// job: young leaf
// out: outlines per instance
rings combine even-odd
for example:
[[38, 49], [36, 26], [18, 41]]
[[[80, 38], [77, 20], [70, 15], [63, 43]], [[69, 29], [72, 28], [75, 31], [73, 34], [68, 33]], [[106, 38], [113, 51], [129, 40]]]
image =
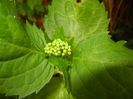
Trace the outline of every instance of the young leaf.
[[104, 10], [103, 11], [104, 7], [102, 6], [103, 5], [98, 3], [98, 0], [95, 0], [88, 2], [85, 0], [81, 0], [81, 3], [77, 3], [76, 0], [57, 0], [59, 1], [54, 1], [52, 2], [52, 6], [49, 7], [49, 12], [48, 16], [45, 17], [45, 27], [46, 31], [51, 39], [53, 39], [55, 34], [57, 33], [57, 30], [63, 28], [64, 30], [64, 34], [67, 38], [68, 37], [74, 38], [76, 43], [77, 43], [82, 40], [88, 37], [92, 34], [97, 33], [103, 33], [107, 32], [108, 23], [108, 19], [106, 18], [106, 14]]

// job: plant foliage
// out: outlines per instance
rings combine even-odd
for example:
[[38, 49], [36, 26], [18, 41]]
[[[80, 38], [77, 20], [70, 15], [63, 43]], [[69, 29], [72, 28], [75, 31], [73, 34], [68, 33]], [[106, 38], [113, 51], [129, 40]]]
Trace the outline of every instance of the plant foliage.
[[[35, 98], [44, 99], [105, 99], [132, 99], [133, 97], [132, 92], [133, 94], [133, 68], [132, 70], [133, 62], [133, 51], [123, 46], [123, 42], [115, 42], [111, 40], [108, 34], [108, 19], [103, 4], [100, 4], [98, 0], [81, 0], [81, 2], [77, 2], [76, 0], [53, 0], [51, 5], [48, 7], [49, 11], [48, 15], [44, 18], [45, 22], [44, 29], [45, 27], [45, 32], [39, 29], [34, 25], [30, 25], [28, 22], [24, 24], [16, 17], [14, 17], [15, 13], [15, 5], [14, 1], [5, 0], [1, 0], [0, 3], [0, 68], [0, 93], [9, 96], [17, 95], [20, 98], [27, 97], [24, 99], [37, 99]], [[54, 56], [47, 56], [44, 49], [49, 42], [51, 42], [59, 37], [63, 41], [68, 42], [69, 45], [71, 45], [72, 52], [71, 56], [66, 58], [62, 57]], [[62, 76], [57, 78], [52, 76], [57, 72]], [[10, 2], [12, 6], [7, 6]], [[32, 94], [33, 92], [38, 93], [36, 94]], [[4, 7], [9, 7], [5, 9], [3, 9]]]

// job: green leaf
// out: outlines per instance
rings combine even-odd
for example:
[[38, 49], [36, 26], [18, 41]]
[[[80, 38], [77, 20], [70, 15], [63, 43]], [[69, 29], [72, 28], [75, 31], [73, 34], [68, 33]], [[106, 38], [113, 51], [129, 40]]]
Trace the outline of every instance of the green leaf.
[[[75, 99], [70, 95], [72, 94], [68, 93], [66, 89], [64, 84], [63, 79], [62, 77], [53, 77], [48, 85], [45, 86], [38, 94], [34, 94], [30, 96], [29, 96], [26, 98], [24, 99]], [[48, 90], [45, 90], [46, 89]]]
[[76, 49], [73, 54], [73, 63], [71, 71], [71, 82], [72, 94], [78, 99], [86, 99], [87, 96], [91, 99], [117, 99], [132, 99], [133, 97], [132, 92], [133, 94], [133, 79], [132, 81], [133, 73], [133, 68], [132, 70], [133, 64], [133, 51], [126, 48], [121, 45], [114, 42], [106, 35], [104, 34], [95, 34], [88, 39], [80, 43]]
[[27, 22], [26, 27], [27, 33], [29, 37], [31, 42], [32, 42], [32, 45], [36, 50], [44, 52], [44, 48], [46, 44], [46, 41], [44, 37], [44, 34], [41, 29], [39, 30], [34, 24], [33, 26], [28, 23]]
[[100, 33], [107, 33], [108, 21], [106, 17], [107, 16], [104, 10], [102, 9], [104, 9], [103, 5], [98, 3], [98, 0], [89, 1], [85, 0], [80, 0], [83, 2], [79, 3], [76, 3], [76, 0], [61, 0], [55, 1], [55, 0], [52, 2], [52, 6], [49, 7], [49, 11], [48, 16], [45, 17], [45, 27], [46, 31], [51, 39], [53, 39], [55, 34], [58, 33], [57, 30], [59, 31], [62, 27], [64, 30], [64, 34], [67, 38], [68, 37], [74, 38], [75, 42], [77, 43], [82, 40], [89, 37], [91, 34]]
[[[71, 67], [70, 73], [71, 87], [71, 91], [72, 95], [78, 99], [89, 99], [87, 98], [94, 99], [132, 99], [133, 97], [132, 92], [133, 94], [133, 79], [132, 81], [133, 75], [133, 68], [132, 70], [133, 62], [133, 51], [126, 48], [121, 44], [113, 42], [108, 35], [108, 21], [106, 13], [104, 8], [103, 5], [98, 2], [98, 0], [81, 0], [81, 2], [76, 4], [76, 0], [54, 0], [49, 8], [49, 12], [48, 16], [44, 17], [46, 18], [45, 23], [45, 28], [48, 35], [51, 39], [55, 39], [55, 35], [59, 35], [57, 31], [63, 30], [66, 37], [74, 38], [74, 41], [72, 51], [73, 54]], [[61, 66], [62, 62], [60, 62]], [[65, 73], [63, 70], [62, 71]]]
[[[2, 15], [7, 15], [5, 16], [12, 15], [16, 14], [16, 10], [15, 7], [16, 9], [16, 4], [15, 0], [0, 0], [0, 12], [2, 12]], [[0, 15], [1, 17], [1, 13]], [[9, 6], [6, 6], [7, 5]]]
[[[70, 75], [69, 75], [69, 69], [71, 68], [71, 61], [68, 61], [67, 59], [64, 59], [59, 57], [51, 57], [49, 58], [49, 63], [54, 64], [54, 66], [57, 68], [55, 70], [57, 69], [57, 73], [61, 74], [62, 75], [65, 83], [65, 86], [69, 93], [70, 92], [70, 87], [72, 86], [70, 85]], [[62, 73], [63, 72], [63, 73]], [[62, 74], [63, 74], [63, 75]]]
[[[9, 60], [14, 58], [17, 57], [21, 56], [22, 53], [22, 55], [27, 51], [20, 51], [20, 49], [24, 48], [22, 47], [30, 48], [31, 46], [31, 44], [29, 38], [27, 36], [26, 32], [23, 27], [21, 22], [16, 18], [18, 17], [14, 17], [15, 15], [10, 14], [6, 15], [2, 13], [4, 12], [0, 11], [0, 46], [1, 44], [0, 51], [0, 60]], [[8, 6], [2, 3], [0, 3], [1, 7], [6, 6]], [[4, 13], [6, 13], [5, 11]], [[18, 48], [19, 46], [19, 50]], [[12, 47], [13, 46], [15, 47]]]
[[[4, 14], [5, 13], [9, 12], [7, 11], [9, 10], [1, 9], [0, 10], [0, 57], [0, 92], [1, 94], [5, 94], [6, 96], [10, 96], [17, 95], [21, 98], [26, 96], [34, 92], [36, 92], [36, 93], [43, 87], [47, 84], [53, 75], [54, 71], [54, 67], [53, 65], [48, 63], [48, 59], [45, 57], [45, 53], [42, 51], [36, 49], [36, 45], [38, 45], [40, 49], [41, 48], [44, 46], [45, 42], [44, 38], [40, 36], [44, 35], [40, 33], [43, 33], [34, 26], [34, 32], [31, 30], [27, 31], [25, 31], [25, 29], [20, 21], [12, 14], [8, 13], [8, 15]], [[8, 7], [8, 3], [6, 3], [0, 2], [0, 6], [1, 8], [5, 6]], [[32, 26], [27, 27], [27, 29], [33, 29]], [[36, 38], [34, 38], [34, 35], [36, 35]], [[34, 33], [32, 34], [31, 34], [32, 32]], [[34, 44], [34, 45], [31, 44], [35, 43]], [[6, 11], [8, 12], [4, 12], [5, 11]], [[37, 33], [39, 34], [34, 34]]]
[[25, 55], [21, 57], [8, 61], [0, 61], [0, 93], [4, 93], [8, 96], [15, 95], [19, 95], [19, 97], [24, 97], [34, 92], [37, 92], [49, 81], [53, 74], [53, 65], [52, 67], [49, 63], [48, 65], [47, 59], [44, 58], [43, 55], [37, 53], [31, 52], [30, 52]]

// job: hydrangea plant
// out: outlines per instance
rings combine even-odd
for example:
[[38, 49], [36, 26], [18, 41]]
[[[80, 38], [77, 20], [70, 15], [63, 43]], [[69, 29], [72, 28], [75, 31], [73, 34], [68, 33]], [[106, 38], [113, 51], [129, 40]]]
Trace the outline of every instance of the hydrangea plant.
[[[123, 46], [123, 42], [116, 42], [112, 41], [108, 33], [108, 26], [109, 20], [103, 4], [100, 4], [98, 0], [82, 0], [78, 3], [77, 0], [53, 0], [51, 5], [49, 6], [49, 10], [48, 15], [44, 18], [45, 20], [44, 31], [40, 30], [34, 25], [28, 23], [24, 24], [17, 17], [13, 17], [16, 15], [16, 10], [14, 0], [0, 0], [0, 93], [9, 96], [18, 96], [19, 98], [32, 99], [98, 99], [133, 99], [133, 68], [133, 51]], [[54, 75], [56, 70], [60, 75], [57, 79]]]

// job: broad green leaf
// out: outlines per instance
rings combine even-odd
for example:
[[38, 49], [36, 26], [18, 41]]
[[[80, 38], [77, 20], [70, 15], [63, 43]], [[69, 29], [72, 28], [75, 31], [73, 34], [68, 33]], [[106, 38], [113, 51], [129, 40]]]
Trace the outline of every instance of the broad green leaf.
[[8, 96], [15, 95], [19, 95], [20, 97], [24, 97], [34, 92], [37, 92], [49, 81], [53, 74], [53, 65], [52, 67], [49, 63], [48, 65], [47, 59], [44, 58], [43, 53], [42, 55], [37, 53], [31, 52], [30, 52], [25, 55], [21, 57], [8, 61], [0, 61], [0, 93], [4, 93]]
[[114, 42], [110, 40], [110, 39], [107, 35], [103, 34], [95, 34], [88, 39], [80, 43], [76, 49], [73, 54], [73, 63], [71, 71], [71, 84], [72, 94], [78, 99], [85, 99], [88, 97], [91, 99], [132, 99], [133, 97], [132, 92], [133, 94], [133, 79], [132, 81], [133, 75], [133, 68], [132, 70], [133, 64], [133, 51], [126, 48], [121, 45]]
[[[62, 77], [53, 77], [48, 85], [45, 86], [38, 94], [34, 94], [30, 96], [29, 96], [26, 98], [24, 99], [75, 99], [70, 95], [72, 94], [68, 93], [66, 89], [64, 84], [63, 79]], [[45, 90], [46, 89], [48, 90]]]
[[[49, 13], [45, 21], [45, 27], [46, 31], [51, 39], [55, 39], [55, 35], [59, 35], [57, 34], [62, 28], [66, 37], [74, 38], [74, 41], [73, 45], [74, 47], [72, 52], [73, 54], [71, 67], [72, 67], [70, 71], [71, 85], [71, 91], [72, 95], [78, 99], [132, 99], [133, 97], [132, 92], [133, 94], [133, 79], [132, 81], [133, 76], [133, 72], [132, 68], [133, 64], [133, 51], [126, 48], [122, 45], [123, 44], [113, 42], [108, 35], [107, 26], [108, 28], [108, 21], [106, 13], [104, 8], [103, 5], [98, 2], [98, 0], [81, 0], [81, 2], [76, 4], [76, 0], [54, 0], [49, 8]], [[62, 64], [61, 61], [60, 64]]]
[[54, 34], [55, 36], [57, 32], [58, 34], [57, 30], [59, 31], [62, 27], [64, 30], [64, 34], [67, 38], [68, 37], [74, 38], [75, 42], [77, 43], [82, 40], [89, 37], [91, 34], [100, 33], [107, 33], [108, 21], [106, 17], [106, 13], [105, 13], [103, 5], [98, 3], [98, 0], [89, 1], [87, 0], [81, 0], [81, 3], [77, 3], [76, 0], [57, 0], [59, 1], [54, 0], [52, 3], [52, 6], [49, 7], [49, 11], [48, 16], [45, 17], [45, 27], [46, 31], [51, 39], [54, 39]]
[[[24, 29], [21, 22], [16, 18], [18, 17], [13, 17], [15, 16], [9, 13], [8, 15], [3, 14], [2, 10], [1, 12], [0, 10], [0, 47], [1, 45], [0, 50], [0, 60], [9, 60], [14, 58], [17, 57], [21, 56], [22, 53], [22, 55], [27, 51], [21, 51], [20, 49], [24, 48], [22, 47], [30, 48], [31, 46], [31, 44], [30, 40], [29, 40], [25, 30]], [[3, 3], [0, 3], [1, 7], [3, 8], [3, 6], [8, 6], [6, 5], [5, 5], [5, 1], [3, 5]], [[8, 9], [6, 12], [4, 11], [4, 13], [9, 12], [8, 11]], [[5, 9], [2, 9], [4, 10], [5, 10]], [[8, 46], [7, 44], [8, 42]], [[13, 46], [15, 47], [12, 47]]]
[[[54, 71], [54, 66], [51, 64], [49, 64], [44, 52], [42, 51], [37, 50], [35, 47], [36, 46], [31, 44], [34, 42], [37, 45], [42, 48], [44, 42], [45, 45], [45, 40], [40, 38], [42, 32], [36, 28], [34, 30], [36, 31], [25, 31], [25, 29], [21, 23], [17, 18], [14, 18], [14, 15], [13, 15], [9, 13], [8, 12], [8, 10], [3, 9], [0, 9], [0, 56], [0, 93], [5, 95], [8, 96], [18, 95], [20, 99], [21, 98], [24, 97], [35, 92], [37, 93], [42, 87], [47, 84], [53, 75]], [[5, 6], [8, 7], [8, 2], [6, 3], [0, 2], [0, 6], [1, 8]], [[36, 38], [34, 40], [34, 36], [36, 32], [38, 35], [36, 34]], [[33, 29], [30, 25], [28, 29]], [[8, 13], [7, 15], [3, 13]]]

